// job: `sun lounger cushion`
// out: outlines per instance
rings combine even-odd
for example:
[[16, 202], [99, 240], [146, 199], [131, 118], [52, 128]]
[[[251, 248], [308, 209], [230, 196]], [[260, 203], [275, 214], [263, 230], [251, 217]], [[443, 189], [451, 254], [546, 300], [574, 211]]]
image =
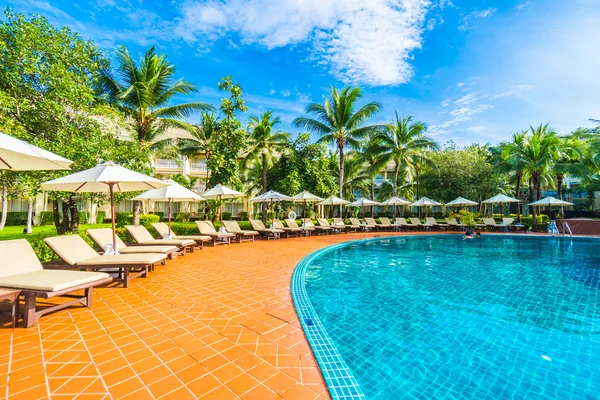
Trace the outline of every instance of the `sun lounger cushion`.
[[[167, 253], [178, 250], [176, 246], [171, 245], [159, 246], [161, 245], [151, 246], [127, 246], [117, 235], [116, 239], [118, 252], [122, 254], [156, 253]], [[101, 228], [97, 229], [90, 229], [87, 231], [88, 235], [96, 244], [102, 248], [107, 244], [112, 244], [112, 229], [108, 228]]]
[[173, 231], [168, 228], [168, 225], [162, 222], [157, 223], [153, 223], [152, 225], [159, 234], [159, 235], [163, 237], [168, 234], [170, 235], [172, 239], [177, 240], [185, 240], [204, 241], [208, 241], [212, 239], [208, 236], [202, 235], [176, 235]]
[[193, 245], [195, 241], [187, 239], [179, 239], [181, 240], [173, 239], [169, 240], [161, 239], [154, 239], [148, 230], [143, 226], [126, 225], [127, 230], [131, 235], [135, 241], [141, 244], [166, 245], [172, 245], [180, 247]]
[[155, 253], [129, 254], [123, 254], [108, 256], [101, 256], [78, 235], [61, 236], [43, 239], [61, 259], [71, 265], [83, 266], [102, 265], [144, 265], [157, 263], [165, 259], [167, 255]]
[[44, 270], [41, 264], [27, 240], [23, 239], [16, 240], [0, 241], [0, 253], [2, 258], [2, 262], [0, 266], [0, 287], [5, 287], [41, 291], [57, 291], [92, 282], [109, 278], [109, 275], [101, 272], [90, 272], [55, 270]]
[[252, 236], [257, 235], [260, 233], [259, 232], [251, 230], [242, 230], [237, 221], [223, 221], [223, 223], [225, 227], [228, 232], [238, 234], [242, 234], [245, 236]]

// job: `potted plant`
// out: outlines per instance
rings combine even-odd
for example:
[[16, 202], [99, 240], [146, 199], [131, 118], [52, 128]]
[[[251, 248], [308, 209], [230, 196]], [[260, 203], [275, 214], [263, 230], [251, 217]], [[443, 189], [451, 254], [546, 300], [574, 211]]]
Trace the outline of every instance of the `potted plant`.
[[472, 235], [476, 227], [476, 214], [465, 210], [461, 210], [457, 213], [453, 213], [452, 217], [456, 218], [463, 224], [467, 225], [466, 232], [468, 235]]

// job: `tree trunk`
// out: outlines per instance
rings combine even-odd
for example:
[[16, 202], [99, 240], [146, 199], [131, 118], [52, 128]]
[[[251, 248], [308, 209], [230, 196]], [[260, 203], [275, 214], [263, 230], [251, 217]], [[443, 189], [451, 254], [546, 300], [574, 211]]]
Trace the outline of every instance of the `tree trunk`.
[[26, 229], [26, 233], [28, 234], [32, 233], [32, 228], [33, 208], [33, 199], [29, 197], [28, 201], [27, 220]]
[[133, 204], [133, 222], [132, 220], [133, 225], [139, 225], [140, 205], [140, 201], [136, 200]]
[[419, 198], [419, 172], [417, 168], [415, 171], [416, 182], [417, 180], [416, 187], [416, 195], [417, 201]]
[[[267, 191], [267, 171], [266, 154], [262, 153], [262, 193], [266, 193]], [[267, 202], [262, 202], [262, 208], [261, 206], [263, 218], [262, 219], [265, 224], [267, 220], [267, 215], [268, 207]]]
[[[515, 193], [515, 198], [520, 199], [521, 182], [522, 178], [522, 172], [518, 171], [516, 174], [517, 179]], [[521, 203], [517, 201], [516, 207], [517, 205], [517, 214], [518, 218], [517, 220], [520, 225], [521, 221], [521, 210], [520, 212]]]
[[[344, 149], [342, 144], [342, 146], [338, 145], [338, 147], [340, 154], [340, 161], [339, 182], [339, 197], [343, 199], [344, 174], [344, 169], [345, 165], [344, 156]], [[340, 205], [339, 208], [340, 214], [340, 218], [342, 215], [343, 205]]]
[[74, 233], [78, 233], [79, 223], [79, 214], [78, 212], [76, 199], [76, 195], [74, 193], [70, 195], [69, 200], [70, 223], [69, 231]]
[[63, 216], [61, 224], [61, 233], [59, 234], [63, 234], [69, 231], [70, 226], [69, 215], [69, 204], [61, 199], [61, 203], [62, 215]]
[[[531, 202], [533, 202], [537, 201], [537, 198], [539, 186], [539, 174], [535, 171], [532, 175], [533, 185], [534, 186], [531, 195]], [[532, 215], [532, 227], [535, 227], [537, 224], [537, 209], [534, 205]]]
[[53, 217], [55, 228], [57, 232], [58, 235], [62, 235], [64, 232], [62, 228], [61, 221], [60, 221], [59, 200], [54, 198], [53, 203]]
[[558, 199], [562, 199], [562, 188], [564, 177], [562, 174], [557, 174], [556, 179], [557, 177], [557, 195]]
[[398, 183], [399, 165], [397, 161], [396, 160], [394, 167], [393, 194], [394, 197], [397, 197], [398, 191]]
[[371, 179], [371, 200], [374, 200], [375, 196], [375, 179], [373, 176]]
[[2, 185], [2, 214], [0, 218], [0, 230], [4, 229], [6, 223], [8, 206], [8, 189], [6, 185]]

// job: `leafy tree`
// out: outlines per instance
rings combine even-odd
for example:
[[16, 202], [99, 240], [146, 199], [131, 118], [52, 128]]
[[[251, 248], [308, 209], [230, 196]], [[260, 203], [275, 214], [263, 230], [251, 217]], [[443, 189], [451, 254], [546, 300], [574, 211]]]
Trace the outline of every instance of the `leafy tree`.
[[[370, 174], [368, 170], [368, 166], [361, 153], [355, 151], [348, 153], [346, 162], [344, 163], [342, 197], [348, 200], [354, 200], [356, 192], [363, 194], [369, 193], [370, 181]], [[335, 173], [339, 176], [339, 172], [336, 167]]]
[[375, 146], [371, 148], [371, 152], [376, 154], [386, 163], [394, 163], [394, 169], [392, 181], [393, 187], [393, 195], [397, 197], [398, 189], [398, 177], [401, 170], [411, 182], [416, 174], [415, 165], [420, 164], [432, 167], [435, 165], [428, 156], [428, 150], [437, 148], [435, 141], [424, 134], [427, 128], [425, 124], [417, 121], [413, 123], [413, 119], [410, 115], [401, 119], [396, 112], [395, 120], [391, 123], [382, 127], [376, 136], [378, 142]]
[[[142, 57], [138, 64], [133, 60], [125, 46], [120, 45], [116, 51], [116, 71], [109, 67], [99, 70], [98, 87], [99, 95], [110, 103], [118, 107], [130, 120], [137, 140], [142, 148], [155, 144], [155, 149], [159, 149], [166, 139], [164, 135], [169, 128], [176, 128], [191, 132], [195, 132], [195, 127], [184, 119], [196, 112], [207, 111], [213, 109], [210, 105], [200, 102], [193, 102], [172, 104], [174, 99], [197, 91], [196, 86], [182, 79], [175, 80], [176, 67], [167, 60], [166, 55], [156, 53], [154, 47], [150, 48]], [[134, 224], [139, 224], [139, 206], [140, 202], [136, 202], [134, 213]]]
[[370, 178], [370, 198], [375, 201], [375, 178], [386, 168], [388, 161], [385, 157], [381, 157], [378, 153], [378, 149], [381, 143], [379, 139], [375, 133], [371, 133], [368, 138], [368, 140], [363, 143], [360, 150], [363, 158], [368, 165], [368, 171]]
[[293, 125], [303, 128], [321, 135], [320, 142], [336, 145], [339, 155], [339, 196], [343, 196], [345, 152], [346, 146], [355, 149], [360, 148], [360, 140], [366, 137], [369, 133], [374, 131], [375, 127], [369, 123], [373, 115], [380, 111], [382, 105], [378, 102], [371, 102], [357, 109], [357, 103], [363, 95], [359, 87], [346, 87], [340, 91], [332, 86], [330, 90], [330, 99], [324, 97], [323, 104], [313, 103], [307, 107], [306, 113], [315, 118], [301, 117], [294, 119]]
[[[112, 109], [97, 102], [94, 89], [94, 79], [100, 69], [105, 68], [108, 64], [95, 44], [84, 40], [67, 28], [55, 28], [42, 16], [15, 14], [7, 8], [5, 12], [6, 20], [0, 23], [0, 128], [6, 132], [72, 160], [72, 173], [95, 166], [98, 159], [109, 160], [115, 150], [115, 133], [101, 125], [101, 120], [112, 120], [116, 115]], [[77, 196], [73, 193], [60, 193], [52, 192], [54, 219], [58, 233], [78, 230]], [[57, 171], [35, 174], [37, 182], [28, 182], [33, 187], [39, 187], [39, 183], [71, 172]]]
[[240, 122], [236, 117], [236, 112], [245, 112], [247, 108], [242, 97], [243, 93], [241, 86], [233, 82], [232, 77], [229, 76], [222, 79], [218, 86], [219, 90], [225, 91], [230, 95], [221, 100], [220, 108], [223, 118], [219, 120], [217, 129], [218, 135], [211, 157], [207, 161], [208, 168], [212, 172], [208, 181], [209, 187], [214, 186], [219, 183], [241, 189], [241, 184], [240, 171], [238, 159], [246, 146], [246, 140], [247, 134]]
[[[191, 132], [192, 138], [179, 140], [178, 145], [179, 153], [187, 157], [193, 157], [194, 155], [204, 153], [207, 163], [211, 158], [219, 138], [218, 130], [219, 126], [219, 123], [214, 113], [203, 112], [200, 124], [194, 127], [194, 130]], [[207, 168], [207, 182], [210, 178], [210, 168]]]
[[[316, 195], [323, 197], [327, 197], [336, 190], [336, 184], [334, 179], [330, 172], [332, 162], [328, 155], [326, 147], [322, 144], [316, 143], [311, 143], [309, 134], [300, 134], [298, 138], [289, 145], [289, 150], [283, 153], [281, 157], [267, 173], [267, 178], [271, 188], [289, 195], [294, 195], [303, 190], [307, 190]], [[259, 175], [260, 168], [257, 168], [254, 174]]]
[[461, 148], [452, 146], [443, 148], [439, 151], [430, 153], [429, 158], [436, 168], [426, 167], [419, 178], [422, 191], [429, 197], [442, 202], [448, 202], [458, 197], [464, 197], [479, 202], [498, 193], [502, 189], [503, 181], [502, 176], [495, 173], [493, 166], [489, 163], [486, 157], [471, 147]]

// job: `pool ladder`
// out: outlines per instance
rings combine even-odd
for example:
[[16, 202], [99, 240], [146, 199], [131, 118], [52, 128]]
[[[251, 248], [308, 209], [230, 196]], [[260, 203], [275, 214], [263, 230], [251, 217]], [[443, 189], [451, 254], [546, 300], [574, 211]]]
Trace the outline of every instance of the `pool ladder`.
[[[568, 224], [568, 223], [563, 221], [561, 224], [562, 226], [562, 234], [563, 238], [565, 236], [567, 231], [568, 231], [570, 238], [572, 238], [572, 232]], [[558, 236], [558, 233], [557, 234]]]

